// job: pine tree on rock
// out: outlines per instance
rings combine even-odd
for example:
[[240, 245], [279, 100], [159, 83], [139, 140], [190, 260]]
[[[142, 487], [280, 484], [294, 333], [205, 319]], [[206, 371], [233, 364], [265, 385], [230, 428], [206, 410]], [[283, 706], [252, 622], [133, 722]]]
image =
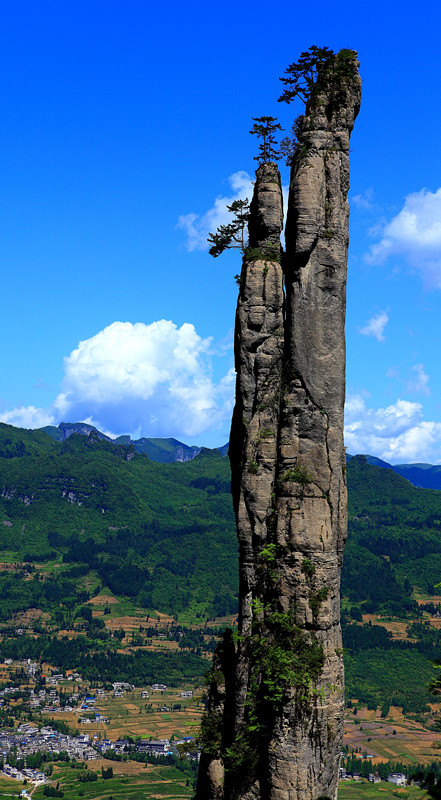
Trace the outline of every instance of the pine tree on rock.
[[207, 240], [212, 245], [208, 252], [214, 257], [218, 257], [226, 249], [239, 249], [244, 254], [247, 244], [246, 230], [249, 218], [249, 202], [247, 197], [243, 200], [235, 200], [230, 206], [226, 206], [227, 210], [234, 216], [232, 222], [225, 225], [221, 225], [214, 234], [209, 234]]
[[259, 144], [259, 154], [253, 158], [261, 164], [278, 161], [281, 157], [280, 150], [276, 150], [277, 143], [273, 133], [284, 130], [274, 117], [268, 116], [263, 116], [258, 118], [252, 118], [254, 123], [250, 133], [263, 140]]

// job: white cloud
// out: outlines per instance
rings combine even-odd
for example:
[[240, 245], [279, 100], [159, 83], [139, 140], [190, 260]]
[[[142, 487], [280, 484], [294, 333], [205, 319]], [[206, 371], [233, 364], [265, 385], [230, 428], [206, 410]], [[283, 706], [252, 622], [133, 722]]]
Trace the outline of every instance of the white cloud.
[[441, 288], [441, 187], [435, 192], [431, 192], [425, 189], [407, 196], [403, 208], [390, 222], [382, 226], [380, 242], [371, 247], [367, 259], [370, 263], [379, 264], [383, 263], [391, 256], [402, 256], [413, 269], [421, 270], [425, 284], [429, 287]]
[[441, 423], [424, 420], [421, 404], [400, 399], [386, 408], [370, 409], [366, 407], [365, 399], [359, 394], [347, 397], [345, 412], [345, 443], [350, 454], [364, 453], [376, 456], [391, 463], [422, 462], [441, 463]]
[[187, 439], [219, 428], [223, 431], [228, 428], [234, 396], [234, 371], [230, 370], [218, 384], [212, 378], [212, 338], [200, 338], [192, 324], [184, 323], [179, 329], [172, 321], [160, 320], [147, 325], [143, 323], [115, 322], [89, 339], [81, 342], [65, 360], [65, 375], [62, 388], [51, 409], [15, 409], [0, 415], [0, 419], [11, 424], [34, 427], [66, 421], [86, 421], [113, 436], [128, 432], [135, 438], [142, 436], [171, 436]]
[[400, 380], [400, 376], [399, 369], [395, 366], [391, 367], [389, 367], [386, 373], [386, 377], [390, 379], [395, 379]]
[[54, 414], [49, 410], [40, 409], [33, 406], [21, 406], [9, 411], [0, 412], [0, 421], [4, 423], [18, 427], [31, 429], [43, 427], [49, 425], [54, 424]]
[[215, 354], [220, 356], [231, 355], [234, 349], [234, 329], [233, 327], [228, 330], [226, 335], [219, 341], [217, 343], [214, 349]]
[[406, 388], [409, 393], [416, 393], [426, 395], [430, 395], [430, 389], [428, 385], [429, 380], [429, 376], [425, 371], [423, 364], [416, 364], [411, 369], [412, 374], [406, 382]]
[[172, 321], [160, 320], [149, 325], [115, 322], [90, 339], [80, 343], [65, 361], [65, 374], [63, 390], [54, 404], [70, 419], [89, 415], [111, 430], [118, 432], [149, 431], [149, 435], [173, 435], [194, 436], [215, 425], [222, 416], [223, 390], [215, 385], [211, 376], [210, 348], [211, 338], [201, 339], [192, 324], [184, 323], [179, 329]]
[[205, 250], [209, 247], [207, 239], [209, 233], [214, 233], [220, 225], [224, 225], [231, 221], [231, 216], [226, 207], [236, 200], [248, 198], [251, 202], [253, 191], [253, 180], [246, 171], [238, 171], [227, 178], [233, 191], [230, 195], [217, 197], [212, 207], [201, 216], [193, 213], [179, 216], [177, 227], [183, 229], [187, 235], [186, 247], [188, 251], [198, 250]]
[[360, 332], [362, 335], [374, 337], [381, 342], [385, 340], [384, 333], [385, 327], [389, 320], [388, 312], [382, 311], [372, 317], [368, 322], [365, 327], [361, 328]]

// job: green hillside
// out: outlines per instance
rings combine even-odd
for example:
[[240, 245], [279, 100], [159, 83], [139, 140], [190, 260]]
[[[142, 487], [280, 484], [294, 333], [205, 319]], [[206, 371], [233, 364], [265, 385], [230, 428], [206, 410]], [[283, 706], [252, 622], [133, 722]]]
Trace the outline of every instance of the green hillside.
[[412, 608], [412, 590], [416, 587], [429, 594], [434, 594], [434, 585], [441, 580], [441, 491], [416, 488], [391, 469], [382, 469], [369, 465], [364, 456], [358, 456], [350, 460], [347, 468], [349, 507], [348, 541], [345, 553], [342, 581], [342, 593], [356, 603], [363, 602], [366, 611], [387, 611], [400, 616]]
[[[89, 436], [74, 434], [60, 443], [41, 431], [28, 431], [1, 424], [0, 429], [0, 549], [3, 561], [49, 562], [57, 557], [66, 565], [87, 565], [115, 594], [125, 594], [142, 606], [177, 615], [191, 605], [206, 617], [235, 612], [237, 589], [237, 549], [229, 486], [229, 461], [217, 451], [204, 450], [193, 460], [183, 463], [154, 463], [144, 454], [137, 453], [132, 443], [126, 446], [99, 439], [93, 430]], [[349, 498], [349, 532], [342, 577], [342, 595], [368, 613], [381, 611], [401, 616], [416, 609], [412, 594], [415, 587], [430, 594], [441, 577], [441, 492], [416, 488], [393, 471], [369, 465], [363, 456], [353, 457], [347, 467]]]
[[[220, 452], [203, 450], [199, 456], [185, 463], [155, 463], [133, 447], [100, 440], [93, 430], [89, 436], [75, 434], [60, 443], [41, 431], [28, 431], [0, 424], [0, 515], [0, 546], [4, 558], [29, 561], [61, 556], [65, 563], [86, 563], [100, 574], [104, 583], [114, 573], [112, 557], [117, 557], [120, 570], [140, 569], [139, 580], [122, 582], [131, 596], [142, 581], [144, 594], [153, 593], [153, 605], [160, 610], [178, 612], [195, 596], [209, 613], [221, 612], [219, 596], [228, 598], [226, 611], [234, 611], [233, 598], [237, 591], [236, 546], [229, 485], [229, 462]], [[364, 603], [366, 610], [382, 610], [401, 614], [412, 607], [412, 588], [416, 586], [428, 593], [441, 578], [441, 492], [415, 488], [393, 471], [369, 465], [363, 455], [352, 458], [347, 467], [349, 495], [349, 533], [343, 571], [342, 592], [352, 603]]]
[[[50, 620], [40, 629], [40, 639], [3, 639], [3, 653], [24, 655], [31, 648], [36, 657], [55, 657], [64, 665], [73, 653], [70, 643], [55, 645], [51, 635], [58, 629], [73, 630], [80, 623], [87, 636], [77, 645], [77, 662], [94, 674], [97, 668], [126, 675], [132, 670], [144, 675], [155, 669], [153, 654], [115, 657], [108, 661], [110, 643], [102, 614], [113, 610], [99, 606], [100, 619], [85, 613], [86, 604], [99, 594], [118, 602], [119, 614], [151, 615], [160, 612], [186, 624], [237, 613], [237, 546], [229, 483], [229, 461], [217, 451], [206, 450], [185, 463], [155, 463], [133, 446], [100, 439], [94, 430], [59, 441], [41, 431], [27, 431], [0, 424], [0, 589], [1, 593], [0, 618], [6, 636], [16, 615], [36, 608]], [[348, 696], [374, 707], [394, 700], [411, 712], [424, 710], [431, 699], [427, 686], [436, 674], [429, 660], [441, 658], [441, 633], [422, 623], [438, 607], [429, 605], [441, 576], [441, 492], [416, 488], [394, 471], [369, 464], [364, 456], [355, 456], [347, 465], [349, 500], [349, 532], [342, 575], [343, 621]], [[186, 632], [182, 642], [196, 660], [190, 663], [178, 652], [167, 662], [173, 674], [203, 675], [204, 663], [198, 655], [204, 640]], [[366, 614], [398, 618], [412, 637], [403, 641], [392, 640], [385, 628], [366, 620]], [[426, 611], [415, 601], [415, 592], [426, 598]]]
[[[98, 439], [96, 435], [74, 435], [60, 443], [41, 432], [35, 433], [2, 425], [0, 429], [0, 473], [1, 488], [0, 509], [0, 547], [3, 561], [46, 562], [61, 560], [67, 567], [45, 582], [51, 584], [71, 580], [72, 566], [84, 565], [97, 576], [98, 581], [116, 594], [129, 597], [142, 607], [177, 614], [191, 606], [206, 617], [234, 612], [237, 606], [237, 549], [229, 488], [229, 462], [215, 451], [205, 451], [188, 463], [157, 464], [135, 451], [133, 445], [126, 447]], [[23, 587], [11, 588], [11, 602], [24, 607], [36, 593], [35, 601], [46, 607], [39, 582], [31, 579]], [[0, 613], [4, 620], [8, 614], [8, 603], [2, 603]], [[62, 596], [68, 596], [70, 587], [64, 582]], [[12, 579], [3, 574], [0, 583]], [[52, 591], [60, 596], [58, 584]]]
[[[441, 632], [428, 625], [429, 611], [433, 614], [439, 608], [431, 602], [431, 596], [438, 592], [435, 586], [441, 579], [441, 491], [418, 489], [394, 471], [370, 465], [364, 456], [356, 456], [348, 463], [348, 537], [342, 574], [343, 611], [342, 615], [347, 697], [354, 697], [371, 708], [401, 705], [406, 713], [428, 712], [433, 698], [429, 690], [430, 684], [439, 674], [431, 661], [441, 659]], [[361, 625], [362, 614], [375, 614], [383, 619], [393, 618], [404, 621], [403, 630], [411, 639], [394, 640], [385, 628], [369, 621]], [[419, 606], [415, 599], [415, 592], [427, 598], [426, 605]]]

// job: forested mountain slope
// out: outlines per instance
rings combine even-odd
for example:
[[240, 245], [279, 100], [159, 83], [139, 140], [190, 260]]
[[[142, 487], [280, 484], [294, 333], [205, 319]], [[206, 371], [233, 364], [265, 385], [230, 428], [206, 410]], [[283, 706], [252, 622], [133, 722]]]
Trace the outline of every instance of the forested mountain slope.
[[382, 469], [368, 464], [364, 456], [358, 456], [351, 459], [347, 467], [349, 502], [349, 531], [344, 560], [342, 594], [357, 602], [365, 600], [365, 610], [384, 610], [401, 615], [413, 602], [411, 598], [412, 588], [417, 587], [431, 594], [434, 590], [434, 585], [441, 580], [441, 491], [417, 489], [391, 469]]
[[[135, 598], [142, 606], [176, 614], [192, 604], [209, 616], [234, 613], [237, 584], [237, 548], [230, 492], [229, 460], [217, 451], [204, 450], [194, 459], [184, 463], [155, 463], [133, 447], [99, 439], [93, 430], [89, 436], [74, 434], [60, 443], [41, 431], [29, 431], [0, 424], [0, 551], [5, 559], [30, 562], [59, 558], [67, 565], [82, 564], [96, 571], [103, 585], [115, 592]], [[363, 603], [365, 611], [385, 611], [400, 614], [413, 607], [412, 587], [430, 592], [441, 579], [441, 492], [416, 488], [392, 470], [369, 465], [364, 456], [352, 457], [347, 466], [349, 494], [349, 533], [342, 578], [342, 593], [353, 603]]]
[[[374, 456], [367, 455], [366, 458], [368, 463], [374, 466], [390, 469], [409, 480], [415, 486], [421, 488], [428, 488], [441, 490], [441, 465], [433, 465], [425, 463], [398, 464], [392, 465]], [[347, 453], [347, 460], [349, 461], [354, 457]]]
[[[61, 559], [65, 565], [82, 565], [98, 574], [100, 581], [116, 594], [129, 596], [142, 606], [176, 614], [191, 605], [209, 617], [234, 612], [236, 604], [237, 549], [230, 495], [228, 460], [215, 451], [204, 451], [195, 459], [186, 463], [157, 464], [135, 451], [133, 444], [127, 447], [101, 440], [93, 433], [87, 437], [76, 433], [61, 443], [40, 432], [31, 432], [0, 425], [0, 549], [6, 559], [31, 563]], [[36, 581], [31, 580], [10, 601], [15, 603], [33, 602], [31, 588]], [[64, 570], [57, 570], [58, 582], [69, 579]], [[61, 595], [70, 593], [65, 583]], [[1, 612], [3, 616], [8, 613], [3, 602]]]
[[[102, 635], [104, 618], [83, 620], [85, 604], [100, 592], [118, 597], [128, 608], [144, 610], [145, 616], [155, 611], [202, 623], [205, 619], [237, 612], [237, 544], [230, 492], [229, 459], [216, 451], [203, 450], [197, 457], [184, 463], [156, 463], [130, 446], [99, 439], [93, 431], [89, 436], [75, 434], [60, 442], [42, 432], [22, 430], [1, 424], [0, 431], [0, 621], [7, 631], [13, 618], [29, 609], [39, 609], [51, 622], [51, 629], [70, 630], [81, 618], [94, 642]], [[343, 625], [348, 697], [357, 695], [372, 705], [386, 703], [393, 697], [414, 710], [421, 709], [430, 699], [426, 685], [434, 672], [427, 659], [441, 657], [441, 638], [436, 629], [419, 624], [422, 612], [415, 600], [415, 589], [425, 594], [428, 603], [441, 577], [441, 492], [416, 488], [391, 469], [375, 467], [358, 455], [347, 464], [349, 495], [349, 532], [342, 577]], [[392, 641], [386, 630], [376, 624], [361, 625], [362, 614], [394, 615], [411, 627], [411, 641]], [[55, 647], [61, 664], [67, 659], [70, 645], [45, 643], [44, 635], [40, 647]], [[7, 647], [30, 646], [28, 637], [20, 637]], [[121, 674], [135, 666], [117, 666]], [[172, 668], [186, 670], [182, 660]], [[147, 659], [142, 670], [152, 669]], [[205, 661], [196, 668], [203, 674]]]

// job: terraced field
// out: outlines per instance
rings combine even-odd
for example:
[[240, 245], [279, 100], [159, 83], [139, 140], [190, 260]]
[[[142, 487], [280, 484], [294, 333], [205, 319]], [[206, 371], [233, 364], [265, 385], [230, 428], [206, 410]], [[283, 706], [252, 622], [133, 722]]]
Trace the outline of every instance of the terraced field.
[[[58, 782], [66, 800], [78, 800], [83, 797], [87, 800], [98, 800], [98, 798], [113, 798], [113, 800], [140, 800], [166, 798], [170, 800], [180, 800], [191, 797], [193, 791], [190, 778], [183, 773], [172, 767], [158, 767], [130, 762], [121, 764], [103, 760], [93, 762], [88, 771], [99, 773], [95, 782], [79, 782], [78, 771], [65, 766], [61, 767], [55, 766], [53, 776], [54, 786]], [[104, 780], [101, 776], [101, 767], [107, 768], [112, 765], [114, 777]], [[45, 800], [42, 787], [38, 787], [32, 795], [35, 800]]]
[[377, 784], [373, 784], [366, 781], [351, 781], [340, 781], [338, 794], [339, 800], [396, 800], [396, 798], [401, 798], [401, 800], [429, 800], [429, 795], [423, 790], [416, 786], [398, 787], [392, 784], [384, 782]]

